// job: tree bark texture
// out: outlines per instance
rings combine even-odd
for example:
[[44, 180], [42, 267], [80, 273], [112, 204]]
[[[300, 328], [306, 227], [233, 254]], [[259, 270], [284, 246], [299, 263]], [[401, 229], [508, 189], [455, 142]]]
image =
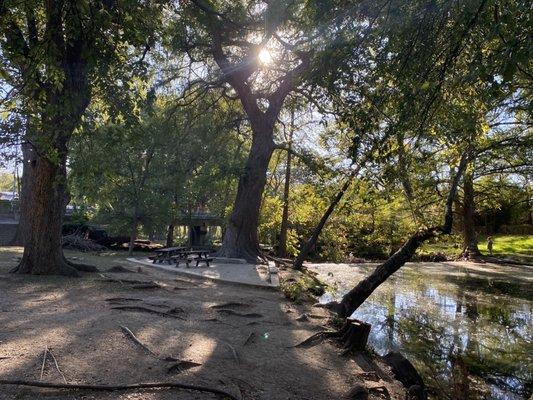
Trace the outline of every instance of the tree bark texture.
[[168, 225], [166, 241], [166, 247], [172, 247], [174, 244], [174, 226], [172, 223]]
[[259, 247], [258, 230], [261, 202], [267, 175], [268, 166], [274, 149], [272, 137], [273, 131], [268, 129], [254, 134], [251, 150], [242, 175], [239, 180], [237, 193], [232, 213], [229, 219], [219, 256], [234, 258], [243, 258], [250, 262], [254, 263], [263, 261]]
[[31, 193], [30, 171], [29, 170], [30, 166], [35, 160], [36, 155], [33, 151], [32, 147], [26, 141], [21, 145], [22, 153], [22, 171], [21, 187], [19, 203], [19, 221], [15, 235], [10, 244], [17, 246], [24, 246], [24, 230], [27, 228], [29, 221], [27, 220], [28, 214], [25, 208], [29, 201], [28, 197]]
[[43, 157], [37, 156], [28, 163], [25, 173], [27, 177], [26, 184], [26, 196], [24, 200], [24, 217], [27, 222], [24, 226], [24, 253], [20, 263], [13, 272], [41, 275], [56, 274], [76, 276], [77, 272], [76, 268], [70, 265], [64, 258], [61, 243], [61, 232], [65, 207], [66, 169], [65, 165], [66, 157], [64, 157], [58, 165]]
[[132, 221], [132, 224], [128, 249], [128, 255], [132, 256], [135, 245], [135, 242], [137, 238], [137, 233], [139, 222], [138, 223], [138, 219], [135, 215], [133, 223]]
[[473, 175], [471, 171], [467, 171], [464, 175], [463, 182], [463, 191], [462, 214], [463, 219], [462, 223], [463, 235], [463, 243], [464, 255], [468, 257], [475, 257], [481, 255], [478, 246], [477, 235], [475, 229], [475, 203], [473, 179]]
[[78, 270], [93, 271], [97, 268], [84, 265], [76, 266], [68, 262], [63, 255], [61, 239], [63, 217], [66, 204], [67, 185], [66, 164], [69, 141], [89, 103], [91, 96], [88, 80], [88, 64], [87, 57], [91, 56], [86, 34], [80, 30], [71, 32], [70, 40], [65, 42], [65, 30], [72, 25], [65, 15], [64, 3], [51, 1], [46, 9], [47, 21], [45, 34], [56, 51], [50, 56], [55, 58], [49, 62], [62, 70], [62, 79], [61, 83], [41, 85], [37, 91], [28, 92], [28, 97], [39, 106], [39, 110], [28, 117], [29, 127], [24, 138], [32, 148], [32, 156], [26, 166], [27, 175], [25, 179], [24, 197], [21, 217], [24, 236], [24, 252], [20, 263], [12, 272], [28, 274], [47, 274], [77, 275]]

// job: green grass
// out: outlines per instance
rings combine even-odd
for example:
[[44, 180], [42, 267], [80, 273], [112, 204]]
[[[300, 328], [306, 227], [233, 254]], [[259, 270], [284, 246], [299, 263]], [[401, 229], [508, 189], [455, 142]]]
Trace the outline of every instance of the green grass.
[[[533, 235], [493, 235], [493, 254], [511, 254], [533, 255]], [[488, 254], [487, 247], [486, 237], [483, 237], [479, 244], [479, 248], [483, 254]]]
[[[533, 235], [492, 235], [493, 241], [493, 254], [498, 255], [514, 255], [533, 256]], [[440, 240], [435, 243], [426, 243], [422, 248], [422, 252], [440, 252], [452, 256], [457, 255], [461, 252], [462, 246], [461, 236], [453, 235]], [[479, 248], [483, 255], [488, 255], [486, 236], [479, 236]]]

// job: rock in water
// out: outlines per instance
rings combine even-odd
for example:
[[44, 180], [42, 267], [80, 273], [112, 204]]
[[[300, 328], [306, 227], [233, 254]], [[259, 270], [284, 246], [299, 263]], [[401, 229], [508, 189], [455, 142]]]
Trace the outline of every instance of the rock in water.
[[392, 372], [397, 380], [401, 382], [406, 388], [414, 390], [409, 390], [409, 399], [418, 399], [423, 400], [427, 399], [427, 394], [425, 390], [425, 386], [422, 378], [410, 361], [398, 352], [391, 352], [383, 357], [383, 361], [391, 367]]

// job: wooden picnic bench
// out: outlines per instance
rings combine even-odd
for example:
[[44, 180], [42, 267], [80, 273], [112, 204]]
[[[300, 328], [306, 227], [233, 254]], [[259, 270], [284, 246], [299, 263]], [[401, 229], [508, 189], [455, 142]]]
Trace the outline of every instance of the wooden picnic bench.
[[168, 264], [171, 264], [171, 258], [177, 254], [187, 249], [184, 247], [169, 247], [167, 248], [159, 249], [155, 250], [156, 255], [149, 258], [154, 262], [152, 263], [157, 263], [168, 262]]
[[205, 263], [209, 268], [209, 263], [213, 261], [213, 258], [209, 257], [210, 251], [204, 250], [184, 250], [172, 256], [171, 255], [171, 260], [176, 263], [178, 267], [180, 262], [185, 262], [187, 269], [190, 263], [195, 261], [197, 268], [201, 262]]

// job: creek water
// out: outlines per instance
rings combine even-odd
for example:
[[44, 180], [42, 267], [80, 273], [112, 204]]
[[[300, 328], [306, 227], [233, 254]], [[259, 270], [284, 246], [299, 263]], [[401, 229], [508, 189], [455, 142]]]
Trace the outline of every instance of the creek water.
[[[451, 399], [462, 398], [466, 392], [469, 399], [488, 399], [505, 400], [530, 399], [533, 391], [533, 267], [500, 267], [492, 265], [468, 266], [458, 263], [410, 263], [405, 266], [374, 292], [370, 298], [354, 313], [354, 317], [372, 324], [368, 345], [381, 356], [392, 350], [401, 352], [412, 362], [422, 375], [428, 388], [430, 399]], [[332, 287], [319, 301], [326, 302], [339, 298], [373, 270], [375, 266], [364, 264], [313, 264], [312, 268]]]

